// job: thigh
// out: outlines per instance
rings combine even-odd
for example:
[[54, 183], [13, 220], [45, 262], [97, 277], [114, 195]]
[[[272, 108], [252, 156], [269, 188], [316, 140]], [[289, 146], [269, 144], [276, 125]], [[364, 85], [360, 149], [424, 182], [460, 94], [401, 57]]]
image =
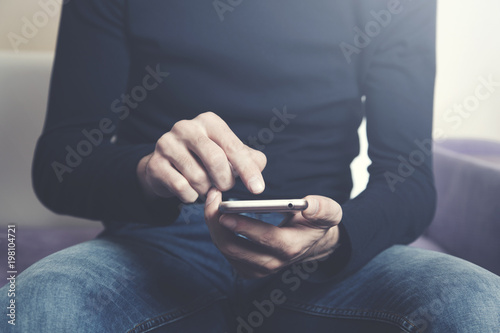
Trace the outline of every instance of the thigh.
[[[339, 283], [312, 283], [307, 280], [307, 272], [303, 270], [284, 277], [282, 273], [277, 282], [256, 297], [252, 304], [253, 316], [248, 313], [239, 319], [240, 328], [246, 326], [241, 332], [271, 332], [279, 328], [289, 332], [302, 332], [306, 331], [325, 332], [496, 332], [500, 326], [500, 277], [475, 265], [455, 257], [431, 251], [404, 246], [394, 246], [380, 254], [354, 275]], [[275, 305], [268, 301], [273, 300], [273, 290], [274, 295]], [[278, 289], [281, 298], [276, 298]]]
[[[12, 327], [3, 320], [0, 324], [0, 331], [33, 332], [185, 332], [199, 332], [208, 327], [216, 331], [225, 332], [232, 319], [226, 294], [220, 284], [230, 277], [229, 265], [210, 255], [214, 250], [209, 239], [200, 237], [201, 233], [194, 232], [194, 239], [174, 239], [185, 226], [173, 226], [171, 231], [166, 227], [129, 226], [114, 232], [108, 232], [96, 239], [66, 249], [40, 260], [18, 276], [16, 283], [16, 326]], [[1, 304], [5, 304], [7, 293], [0, 289]], [[207, 255], [202, 265], [199, 256]], [[191, 225], [195, 229], [200, 226]]]

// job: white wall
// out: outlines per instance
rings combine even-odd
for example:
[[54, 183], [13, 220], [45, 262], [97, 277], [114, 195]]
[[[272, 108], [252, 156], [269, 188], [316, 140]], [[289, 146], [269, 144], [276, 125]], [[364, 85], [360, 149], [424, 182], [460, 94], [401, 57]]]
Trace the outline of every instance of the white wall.
[[[438, 74], [436, 88], [434, 127], [434, 136], [436, 140], [446, 137], [468, 137], [500, 141], [500, 0], [439, 0], [438, 13]], [[499, 85], [492, 92], [485, 89], [481, 81], [490, 78]], [[459, 111], [461, 105], [463, 105], [463, 110]]]
[[[5, 51], [12, 51], [17, 50], [18, 52], [35, 51], [48, 51], [53, 52], [55, 47], [57, 30], [59, 23], [60, 11], [62, 0], [24, 0], [20, 1], [12, 0], [0, 0], [0, 50]], [[19, 43], [12, 42], [12, 40], [23, 41]], [[21, 38], [15, 38], [16, 35]]]

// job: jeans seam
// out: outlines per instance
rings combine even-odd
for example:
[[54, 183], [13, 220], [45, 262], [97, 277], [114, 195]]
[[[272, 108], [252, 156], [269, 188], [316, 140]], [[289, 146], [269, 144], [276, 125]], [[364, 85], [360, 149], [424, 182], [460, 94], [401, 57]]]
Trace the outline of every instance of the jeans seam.
[[196, 299], [188, 305], [184, 307], [167, 312], [139, 323], [129, 330], [128, 329], [127, 333], [137, 333], [148, 332], [152, 330], [181, 319], [204, 309], [214, 304], [219, 301], [227, 298], [226, 296], [220, 295], [208, 301], [211, 295]]
[[366, 309], [333, 308], [323, 306], [301, 303], [288, 300], [285, 304], [281, 305], [280, 307], [305, 313], [318, 316], [347, 319], [370, 320], [374, 320], [396, 325], [400, 328], [405, 330], [410, 333], [414, 332], [418, 332], [418, 328], [407, 316], [392, 312], [382, 310]]

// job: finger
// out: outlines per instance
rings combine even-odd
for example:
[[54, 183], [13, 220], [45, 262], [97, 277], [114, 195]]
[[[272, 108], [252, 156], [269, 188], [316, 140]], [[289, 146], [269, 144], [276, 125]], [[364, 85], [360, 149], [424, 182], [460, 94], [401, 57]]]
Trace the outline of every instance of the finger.
[[[221, 192], [213, 188], [208, 192], [205, 207], [205, 219], [210, 231], [214, 243], [217, 247], [228, 259], [239, 263], [251, 271], [259, 270], [262, 273], [269, 274], [282, 267], [283, 263], [273, 255], [268, 253], [267, 250], [258, 245], [238, 236], [231, 230], [225, 227], [220, 221], [222, 214], [218, 211], [218, 207], [221, 201]], [[246, 217], [234, 214], [230, 214], [237, 218], [246, 218]]]
[[313, 237], [307, 234], [307, 231], [302, 230], [298, 230], [294, 228], [280, 228], [268, 223], [247, 217], [234, 214], [223, 214], [220, 219], [220, 223], [232, 231], [236, 233], [244, 236], [256, 244], [265, 249], [265, 251], [273, 254], [281, 258], [288, 260], [295, 258], [301, 255], [310, 244]]
[[181, 149], [183, 148], [175, 150], [175, 154], [171, 154], [168, 158], [171, 163], [183, 176], [188, 181], [190, 185], [198, 194], [202, 196], [206, 195], [208, 191], [212, 186], [212, 182], [204, 167], [201, 164], [187, 149]]
[[267, 159], [266, 155], [262, 152], [258, 150], [253, 149], [247, 146], [247, 147], [250, 151], [251, 157], [257, 165], [260, 171], [262, 172], [264, 169], [267, 163]]
[[153, 155], [146, 167], [146, 179], [155, 194], [161, 197], [170, 197], [174, 195], [184, 202], [189, 203], [193, 202], [198, 198], [198, 194], [191, 186], [184, 176], [177, 171], [170, 163], [169, 161], [158, 155]]
[[[263, 171], [267, 163], [267, 159], [266, 155], [259, 151], [246, 146], [250, 153], [251, 157], [258, 167], [261, 172]], [[238, 175], [235, 169], [232, 165], [231, 162], [229, 162], [232, 172], [235, 177], [238, 176]]]
[[[174, 125], [171, 132], [167, 133], [160, 138], [157, 145], [156, 150], [160, 155], [171, 162], [175, 167], [188, 181], [193, 188], [202, 196], [206, 194], [212, 185], [212, 181], [207, 173], [206, 169], [198, 159], [191, 152], [186, 145], [191, 139], [202, 135], [193, 130], [194, 127], [187, 121], [180, 121]], [[206, 136], [206, 140], [210, 141]], [[220, 154], [224, 155], [222, 151]]]
[[232, 265], [242, 271], [252, 272], [261, 274], [263, 276], [272, 274], [283, 268], [285, 262], [257, 244], [253, 243], [246, 239], [233, 235], [231, 241], [221, 246], [220, 250]]
[[211, 188], [208, 193], [206, 199], [204, 212], [205, 214], [205, 220], [210, 232], [213, 241], [216, 246], [220, 249], [228, 243], [232, 241], [236, 238], [239, 238], [230, 230], [224, 227], [219, 221], [222, 213], [220, 213], [218, 208], [222, 200], [222, 194], [219, 190], [215, 188]]
[[[228, 190], [234, 186], [234, 179], [225, 153], [219, 145], [212, 141], [207, 135], [206, 126], [215, 126], [212, 124], [200, 123], [200, 120], [208, 117], [204, 114], [197, 116], [194, 120], [182, 120], [175, 123], [170, 132], [165, 134], [160, 140], [163, 146], [168, 147], [165, 151], [165, 155], [171, 155], [174, 157], [179, 154], [180, 147], [185, 148], [184, 150], [190, 151], [190, 155], [194, 155], [199, 159], [200, 163], [210, 179], [210, 183], [213, 183], [218, 188], [223, 191]], [[186, 151], [181, 151], [184, 155]]]
[[[208, 192], [205, 204], [205, 219], [211, 233], [213, 239], [219, 249], [226, 255], [234, 259], [239, 258], [243, 259], [246, 256], [259, 255], [262, 253], [257, 253], [258, 251], [252, 243], [242, 238], [235, 235], [234, 231], [223, 225], [220, 221], [223, 214], [219, 212], [218, 208], [221, 202], [222, 196], [220, 191], [214, 188], [213, 188]], [[236, 214], [230, 214], [236, 217], [245, 218], [245, 217]]]
[[208, 191], [212, 185], [212, 183], [208, 175], [202, 166], [187, 149], [181, 146], [176, 149], [169, 152], [164, 158], [169, 161], [172, 166], [186, 179], [189, 184], [199, 195], [204, 196]]
[[308, 255], [306, 260], [321, 260], [326, 257], [327, 257], [331, 254], [338, 248], [339, 244], [339, 231], [338, 226], [334, 226], [328, 230], [324, 237], [317, 242], [312, 250]]
[[234, 186], [235, 182], [231, 167], [226, 155], [221, 147], [214, 142], [204, 134], [199, 134], [195, 136], [191, 136], [187, 142], [188, 147], [200, 160], [214, 185], [221, 191], [226, 191], [230, 189]]
[[223, 149], [229, 161], [249, 191], [255, 194], [263, 193], [265, 185], [261, 172], [262, 161], [257, 162], [253, 159], [262, 160], [262, 154], [258, 158], [255, 153], [251, 153], [251, 148], [247, 147], [233, 132], [225, 122], [219, 117], [212, 113], [206, 113], [197, 117], [205, 124], [208, 137]]
[[256, 160], [255, 156], [252, 156], [250, 149], [245, 146], [239, 149], [238, 145], [232, 146], [228, 143], [223, 145], [223, 148], [236, 173], [237, 173], [247, 189], [254, 194], [259, 194], [263, 192], [265, 188], [265, 183], [261, 171], [263, 170], [262, 163], [265, 167], [265, 163], [258, 159]]
[[311, 222], [310, 226], [324, 229], [330, 228], [336, 225], [341, 222], [342, 216], [342, 209], [340, 205], [335, 201], [327, 197], [314, 195], [311, 195], [304, 198], [308, 203], [308, 208], [302, 211], [302, 215], [307, 221]]

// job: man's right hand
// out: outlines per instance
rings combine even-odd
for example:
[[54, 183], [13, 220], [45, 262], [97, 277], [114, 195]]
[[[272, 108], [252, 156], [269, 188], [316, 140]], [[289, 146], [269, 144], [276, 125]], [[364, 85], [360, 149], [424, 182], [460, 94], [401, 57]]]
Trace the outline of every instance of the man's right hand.
[[182, 120], [176, 123], [169, 132], [165, 133], [156, 143], [155, 151], [141, 159], [137, 168], [137, 173], [141, 186], [148, 195], [166, 198], [176, 196], [185, 203], [192, 203], [200, 196], [205, 196], [211, 187], [215, 187], [223, 192], [232, 188], [235, 183], [235, 179], [238, 175], [250, 192], [254, 194], [259, 194], [264, 190], [265, 184], [261, 173], [266, 164], [266, 158], [263, 153], [244, 144], [221, 118], [212, 112], [206, 112], [191, 120]]

